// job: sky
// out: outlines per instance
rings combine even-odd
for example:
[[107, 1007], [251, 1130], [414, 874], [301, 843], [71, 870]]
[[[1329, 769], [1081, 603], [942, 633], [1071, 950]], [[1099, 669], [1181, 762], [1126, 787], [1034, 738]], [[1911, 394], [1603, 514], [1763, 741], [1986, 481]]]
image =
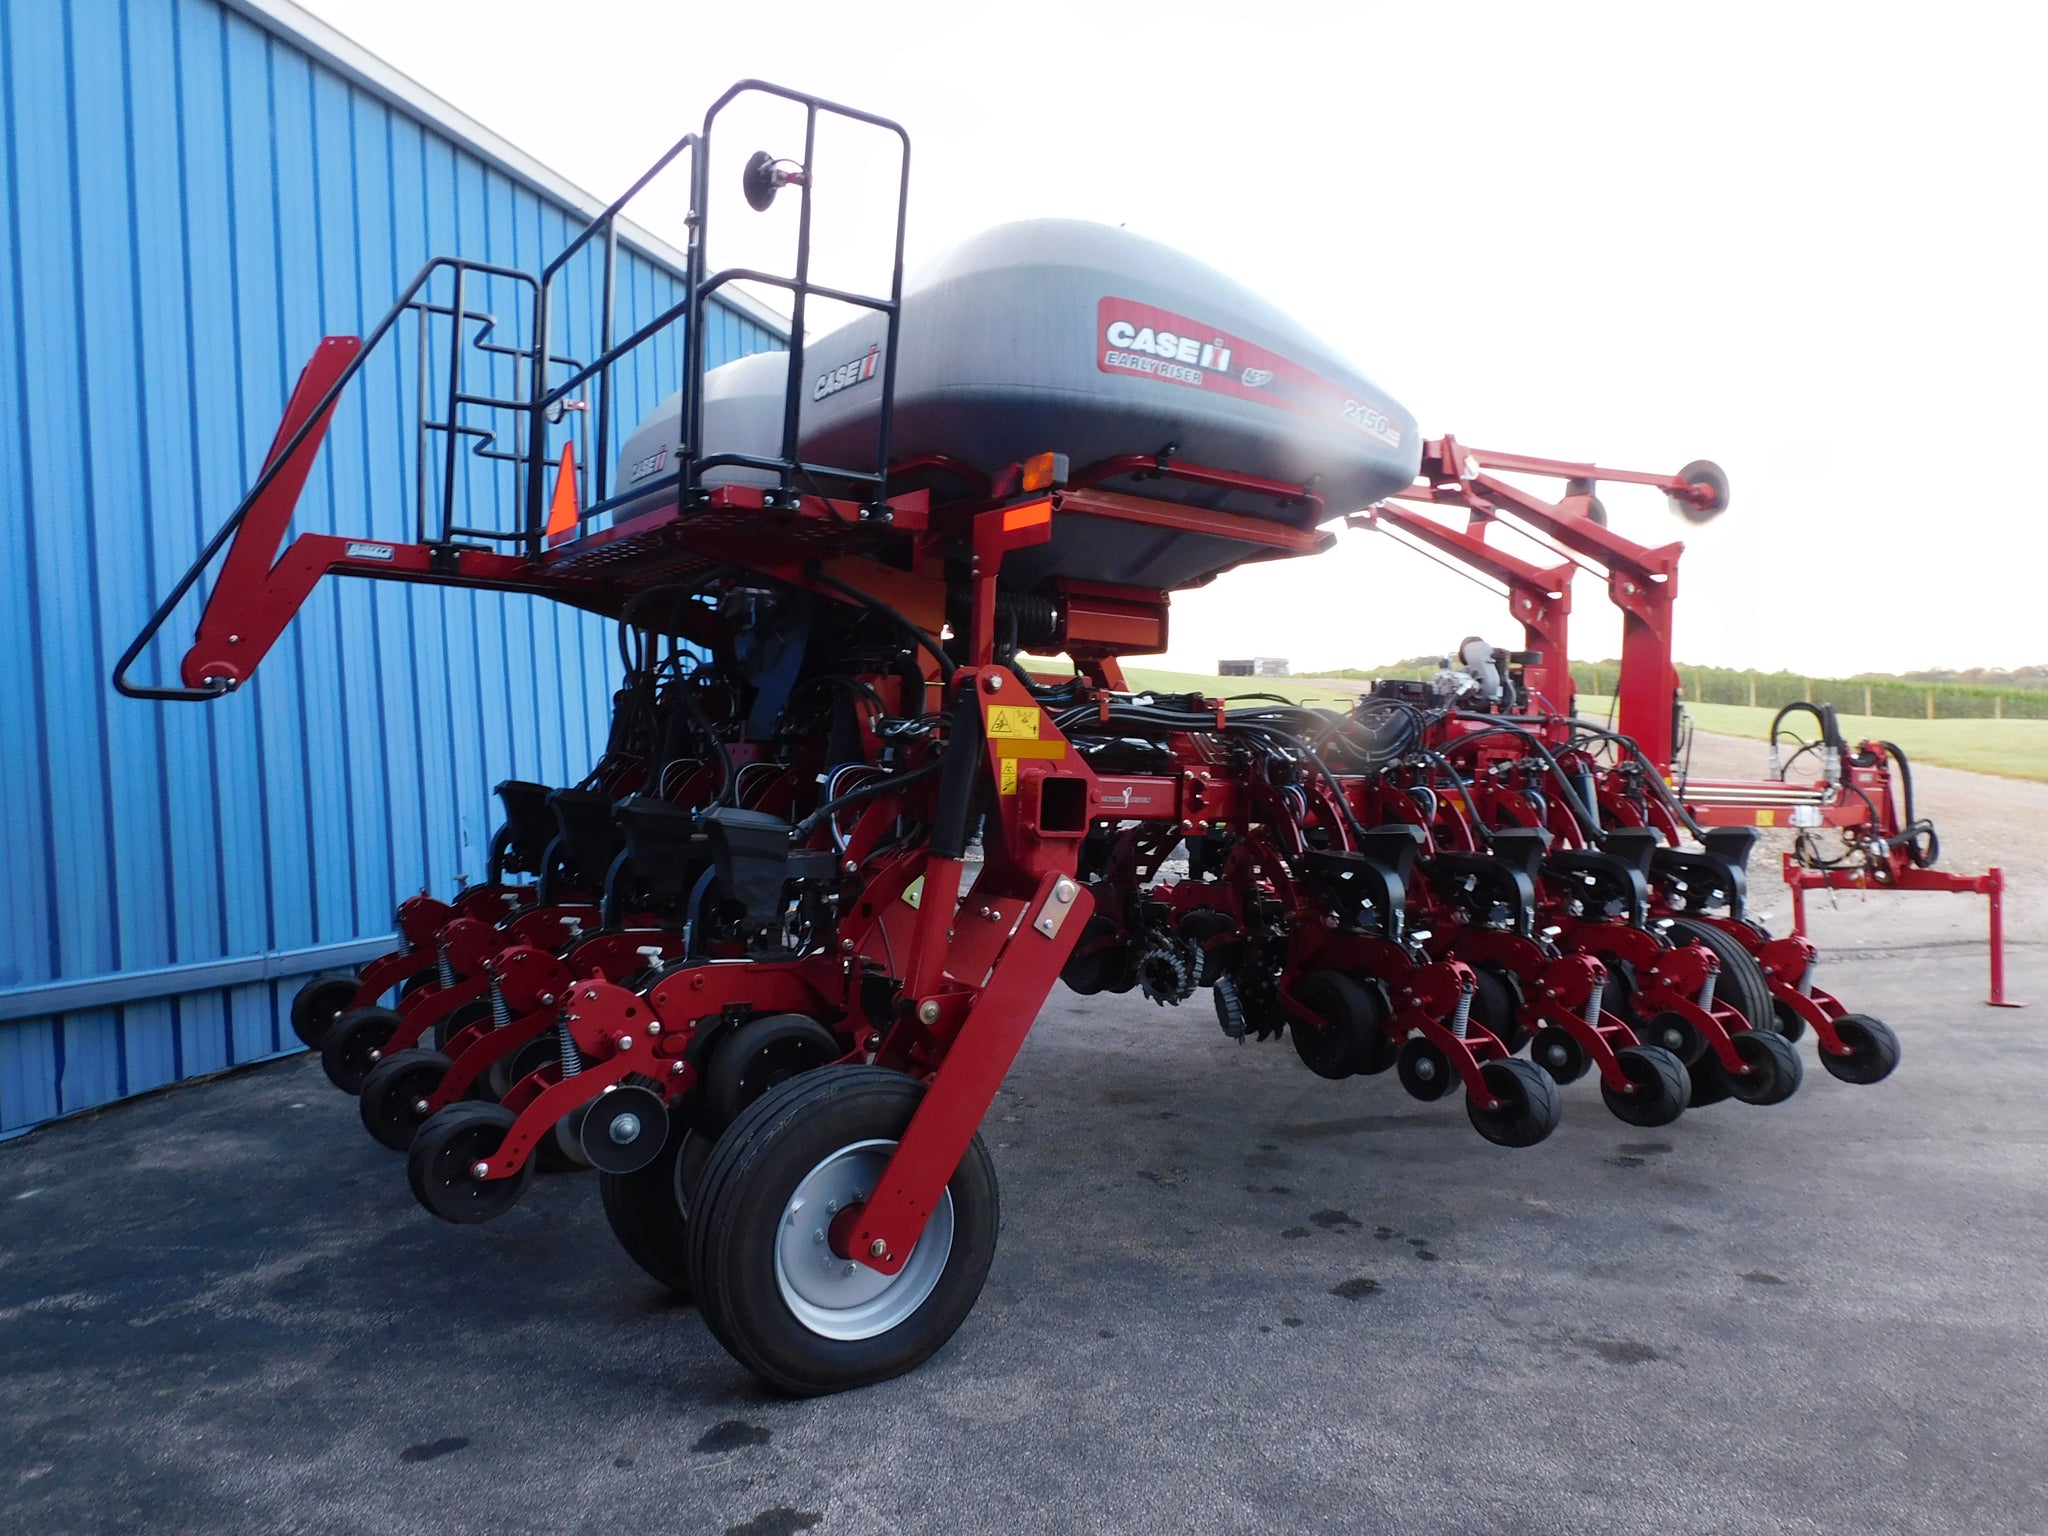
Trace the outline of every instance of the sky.
[[[1123, 225], [1199, 257], [1294, 315], [1415, 412], [1425, 434], [1501, 450], [1662, 472], [1707, 457], [1732, 481], [1731, 509], [1701, 529], [1677, 523], [1655, 491], [1604, 490], [1613, 527], [1648, 544], [1684, 537], [1675, 649], [1683, 662], [1822, 674], [2047, 663], [2048, 506], [2036, 454], [2047, 412], [2047, 94], [2036, 79], [2048, 14], [2024, 4], [1700, 4], [1222, 3], [676, 4], [673, 0], [310, 0], [309, 10], [579, 186], [613, 197], [738, 77], [765, 77], [895, 118], [911, 134], [910, 264], [1007, 219], [1061, 215]], [[1281, 655], [1300, 672], [1447, 651], [1472, 632], [1519, 644], [1499, 598], [1374, 535], [1350, 531], [1324, 556], [1243, 570], [1175, 600], [1169, 662], [1207, 672], [1219, 656]], [[1585, 659], [1616, 654], [1619, 631], [1599, 581], [1578, 577], [1572, 649]], [[894, 173], [877, 154], [841, 184], [864, 192]], [[680, 244], [679, 202], [638, 216]]]

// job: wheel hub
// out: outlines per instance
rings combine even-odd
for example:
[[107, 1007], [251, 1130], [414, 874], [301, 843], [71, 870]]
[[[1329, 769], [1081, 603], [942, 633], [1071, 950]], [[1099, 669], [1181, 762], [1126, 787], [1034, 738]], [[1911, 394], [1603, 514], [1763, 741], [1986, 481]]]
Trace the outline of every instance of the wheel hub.
[[854, 1341], [883, 1334], [908, 1319], [935, 1289], [950, 1255], [955, 1230], [951, 1191], [946, 1191], [897, 1275], [884, 1274], [847, 1256], [843, 1250], [850, 1208], [868, 1199], [897, 1145], [892, 1139], [857, 1142], [826, 1157], [800, 1181], [787, 1202], [776, 1236], [775, 1270], [778, 1287], [793, 1315], [807, 1328], [825, 1338]]

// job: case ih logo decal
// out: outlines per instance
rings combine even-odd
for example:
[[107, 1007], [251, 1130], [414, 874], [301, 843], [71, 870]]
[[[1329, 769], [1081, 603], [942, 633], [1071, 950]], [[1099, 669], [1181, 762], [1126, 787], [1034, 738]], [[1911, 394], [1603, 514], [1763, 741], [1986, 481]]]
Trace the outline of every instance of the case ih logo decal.
[[869, 380], [876, 376], [879, 359], [879, 344], [875, 344], [862, 356], [828, 371], [817, 378], [813, 390], [813, 401], [821, 401], [845, 389]]
[[1402, 431], [1374, 404], [1357, 400], [1341, 385], [1243, 339], [1220, 333], [1190, 318], [1134, 301], [1111, 297], [1098, 303], [1097, 365], [1102, 372], [1141, 375], [1214, 394], [1252, 400], [1345, 426], [1391, 448], [1401, 447]]

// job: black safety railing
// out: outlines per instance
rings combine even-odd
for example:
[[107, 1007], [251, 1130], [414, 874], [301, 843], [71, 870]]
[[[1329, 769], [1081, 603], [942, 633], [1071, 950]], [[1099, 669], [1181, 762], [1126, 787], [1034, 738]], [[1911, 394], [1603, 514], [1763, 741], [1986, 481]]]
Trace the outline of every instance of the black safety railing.
[[[541, 559], [549, 506], [550, 430], [576, 412], [578, 526], [621, 505], [628, 498], [612, 494], [611, 469], [619, 364], [679, 323], [684, 326], [684, 360], [674, 485], [685, 504], [702, 499], [705, 471], [736, 467], [769, 473], [786, 501], [827, 487], [878, 511], [886, 491], [902, 282], [909, 153], [908, 133], [887, 119], [761, 81], [746, 79], [713, 103], [699, 132], [684, 136], [566, 244], [539, 274], [453, 257], [434, 257], [410, 282], [297, 428], [276, 447], [261, 474], [156, 609], [115, 666], [113, 685], [129, 698], [203, 701], [229, 691], [225, 680], [194, 689], [131, 682], [127, 674], [287, 466], [406, 315], [416, 316], [419, 331], [412, 530], [418, 544], [445, 547], [469, 540], [518, 545], [529, 560]], [[790, 276], [746, 267], [707, 271], [711, 132], [721, 112], [746, 95], [764, 95], [800, 105], [805, 114], [803, 159], [793, 172], [769, 172], [769, 195], [784, 185], [800, 189], [795, 260]], [[820, 116], [840, 117], [895, 135], [901, 153], [888, 294], [863, 294], [811, 282], [813, 169]], [[791, 295], [790, 360], [777, 454], [703, 451], [702, 380], [707, 368], [705, 304], [719, 290], [738, 281], [778, 288]], [[838, 466], [804, 462], [798, 452], [808, 303], [814, 296], [885, 315], [881, 392], [872, 465]], [[616, 334], [618, 223], [622, 211], [675, 161], [690, 155], [689, 238], [683, 296], [622, 338]], [[601, 241], [602, 279], [596, 354], [586, 363], [552, 350], [557, 282], [569, 263]], [[514, 477], [514, 523], [497, 529], [457, 521], [463, 444], [474, 459], [510, 464]], [[473, 283], [507, 282], [522, 292], [530, 345], [495, 339], [500, 321], [492, 310], [472, 305]], [[514, 382], [509, 394], [473, 387], [466, 366], [471, 353], [484, 354], [493, 383], [498, 367], [510, 365]], [[516, 419], [510, 447], [469, 412], [508, 412]], [[445, 272], [453, 289], [445, 304], [429, 287]], [[446, 322], [447, 356], [438, 357], [431, 332]], [[631, 493], [639, 501], [660, 482], [649, 482]], [[588, 385], [595, 396], [594, 408], [576, 393]]]

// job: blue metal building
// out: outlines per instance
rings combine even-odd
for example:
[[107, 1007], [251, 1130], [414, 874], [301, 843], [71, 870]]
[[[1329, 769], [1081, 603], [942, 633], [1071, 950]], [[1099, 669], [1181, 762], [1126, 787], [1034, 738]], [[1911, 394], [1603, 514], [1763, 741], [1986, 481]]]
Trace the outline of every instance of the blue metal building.
[[[8, 466], [8, 569], [0, 578], [0, 850], [0, 1134], [295, 1046], [281, 1013], [300, 976], [378, 952], [400, 894], [482, 876], [500, 778], [571, 782], [587, 771], [604, 732], [616, 662], [609, 623], [533, 598], [362, 582], [326, 581], [248, 688], [211, 706], [140, 703], [115, 696], [107, 674], [125, 644], [253, 479], [299, 368], [323, 333], [363, 333], [430, 254], [443, 252], [536, 270], [599, 206], [283, 0], [0, 0], [0, 462]], [[413, 513], [404, 492], [403, 367], [340, 412], [294, 526], [397, 537]], [[635, 231], [619, 251], [621, 332], [676, 300], [682, 255]], [[630, 424], [679, 381], [680, 328], [620, 377], [617, 418]], [[711, 361], [783, 344], [770, 313], [723, 306]], [[197, 616], [195, 602], [141, 670], [168, 676]], [[567, 345], [594, 352], [595, 298], [570, 307]]]

